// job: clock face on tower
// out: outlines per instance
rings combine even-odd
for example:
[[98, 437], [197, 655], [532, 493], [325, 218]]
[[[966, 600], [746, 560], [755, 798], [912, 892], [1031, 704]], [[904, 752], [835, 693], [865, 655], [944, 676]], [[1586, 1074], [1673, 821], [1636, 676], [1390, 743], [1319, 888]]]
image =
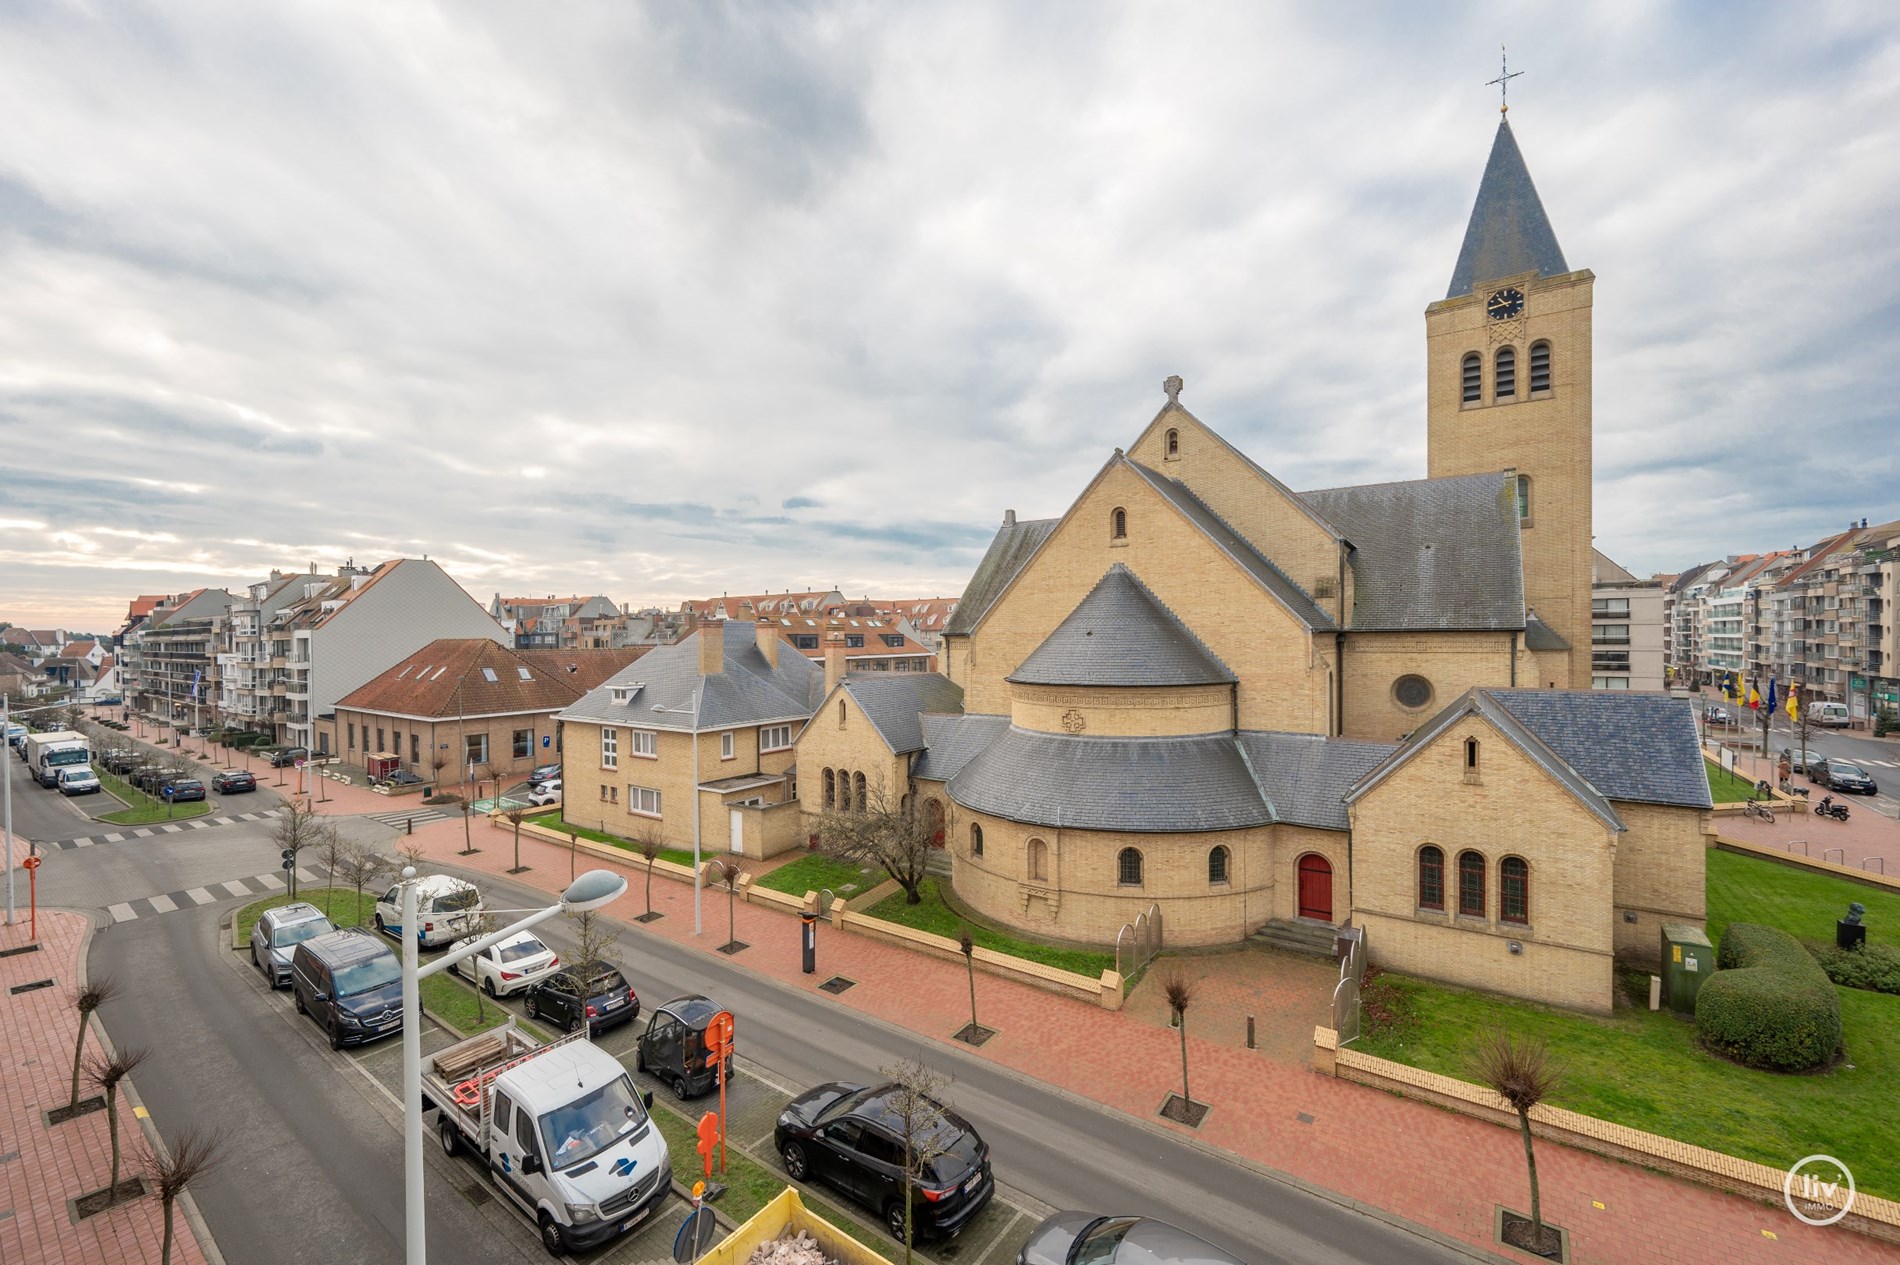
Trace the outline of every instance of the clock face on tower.
[[1515, 288], [1504, 288], [1492, 294], [1488, 300], [1486, 307], [1487, 315], [1494, 320], [1505, 320], [1514, 318], [1522, 314], [1524, 305], [1524, 296], [1521, 291]]

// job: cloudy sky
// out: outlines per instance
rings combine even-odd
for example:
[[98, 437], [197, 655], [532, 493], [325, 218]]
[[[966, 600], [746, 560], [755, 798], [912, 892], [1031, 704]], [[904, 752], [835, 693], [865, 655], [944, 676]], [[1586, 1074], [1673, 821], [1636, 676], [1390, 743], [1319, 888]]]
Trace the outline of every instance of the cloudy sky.
[[637, 603], [788, 586], [910, 596], [959, 592], [1004, 510], [1054, 515], [1162, 403], [1161, 378], [1185, 377], [1184, 403], [1296, 488], [1424, 474], [1424, 305], [1444, 294], [1497, 119], [1498, 45], [1512, 50], [1512, 122], [1570, 264], [1595, 270], [1598, 546], [1638, 572], [1812, 540], [1858, 516], [1899, 517], [1894, 398], [1900, 338], [1900, 7], [1884, 1], [1800, 4], [835, 4], [127, 3], [14, 0], [0, 19], [0, 619], [94, 629], [115, 625], [131, 594], [244, 583], [270, 569], [429, 554], [477, 594], [599, 592]]

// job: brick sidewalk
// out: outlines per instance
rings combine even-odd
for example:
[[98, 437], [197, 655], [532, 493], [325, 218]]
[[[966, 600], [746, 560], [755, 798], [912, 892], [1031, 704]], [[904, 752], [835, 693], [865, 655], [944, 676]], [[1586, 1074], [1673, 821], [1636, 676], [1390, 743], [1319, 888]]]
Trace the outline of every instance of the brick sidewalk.
[[[0, 1262], [126, 1265], [160, 1260], [162, 1209], [155, 1195], [133, 1200], [75, 1223], [67, 1201], [103, 1188], [109, 1180], [110, 1146], [107, 1114], [102, 1110], [56, 1126], [45, 1125], [42, 1112], [67, 1104], [77, 1017], [72, 1001], [90, 923], [83, 915], [42, 910], [37, 918], [42, 949], [0, 958], [0, 1054], [6, 1073], [0, 1080]], [[122, 1154], [121, 1181], [139, 1174], [151, 1151], [133, 1107], [137, 1098], [122, 1087], [119, 1105]], [[175, 1211], [174, 1265], [202, 1265], [206, 1261], [182, 1200]], [[0, 950], [28, 944], [25, 918], [13, 927], [0, 927]], [[101, 1053], [100, 1029], [94, 1022], [87, 1043], [87, 1057]], [[51, 978], [54, 986], [14, 995], [11, 988]], [[82, 1098], [93, 1093], [82, 1081]]]
[[[1232, 1015], [1189, 1015], [1189, 1044], [1194, 1097], [1214, 1107], [1198, 1137], [1258, 1164], [1377, 1207], [1491, 1252], [1493, 1205], [1524, 1206], [1527, 1195], [1521, 1144], [1514, 1131], [1315, 1074], [1291, 1054], [1276, 1058], [1205, 1038], [1202, 1030], [1230, 1031]], [[1575, 1262], [1721, 1261], [1725, 1264], [1900, 1261], [1900, 1250], [1846, 1231], [1805, 1227], [1778, 1205], [1761, 1204], [1547, 1142], [1537, 1151], [1546, 1215], [1571, 1232]], [[1028, 1076], [1158, 1125], [1157, 1108], [1179, 1085], [1179, 1036], [1135, 1014], [1114, 1013], [995, 977], [978, 977], [980, 1019], [1000, 1033], [975, 1053]], [[775, 910], [740, 904], [736, 913], [738, 937], [753, 946], [730, 960], [806, 992], [834, 973], [858, 982], [834, 1002], [942, 1042], [970, 1018], [964, 969], [830, 928], [820, 929], [817, 975], [801, 975], [797, 919]], [[692, 937], [691, 887], [661, 879], [652, 886], [659, 922], [631, 925], [623, 940], [637, 982], [639, 936], [657, 934], [713, 952], [728, 937], [725, 893], [707, 891], [704, 936]], [[415, 836], [431, 859], [498, 875], [512, 862], [512, 840], [504, 827], [476, 833], [477, 855], [460, 857], [460, 821], [419, 827]], [[551, 893], [565, 885], [570, 865], [565, 847], [523, 837], [522, 860], [534, 868], [517, 878]], [[631, 888], [609, 911], [624, 921], [644, 909], [643, 873], [637, 863], [623, 866]], [[1262, 1033], [1263, 1048], [1291, 1052], [1310, 1039], [1311, 1017], [1298, 1032]], [[582, 856], [579, 869], [600, 867], [601, 859]], [[1140, 989], [1132, 1007], [1150, 1006]], [[1228, 992], [1220, 1009], [1241, 999]]]
[[[1716, 819], [1719, 832], [1726, 836], [1874, 872], [1900, 878], [1900, 822], [1874, 811], [1867, 796], [1836, 796], [1851, 809], [1847, 823], [1816, 816], [1811, 809], [1827, 792], [1826, 788], [1809, 782], [1800, 774], [1794, 775], [1793, 785], [1810, 789], [1809, 800], [1776, 805], [1777, 820], [1772, 823], [1741, 815], [1724, 815]], [[1776, 785], [1775, 768], [1752, 753], [1737, 755], [1736, 772], [1752, 779], [1766, 778]], [[1875, 768], [1872, 772], [1895, 780], [1895, 771]], [[1838, 854], [1828, 855], [1830, 849], [1840, 849]]]

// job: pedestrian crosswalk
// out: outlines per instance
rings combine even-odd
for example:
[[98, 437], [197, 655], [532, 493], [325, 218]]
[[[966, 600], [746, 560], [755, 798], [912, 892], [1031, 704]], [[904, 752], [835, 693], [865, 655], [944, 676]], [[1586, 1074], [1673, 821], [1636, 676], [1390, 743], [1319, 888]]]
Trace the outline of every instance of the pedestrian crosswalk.
[[[230, 899], [266, 895], [284, 891], [287, 884], [279, 874], [263, 874], [166, 893], [157, 894], [107, 906], [114, 923], [128, 922], [140, 917], [194, 908]], [[300, 867], [296, 872], [299, 883], [315, 883], [320, 876]]]
[[449, 814], [430, 807], [419, 807], [413, 810], [373, 814], [368, 815], [370, 819], [398, 830], [406, 830], [408, 822], [418, 826], [435, 821], [449, 819]]
[[274, 818], [280, 815], [281, 810], [268, 810], [258, 812], [193, 818], [180, 821], [158, 822], [144, 827], [128, 827], [113, 832], [65, 840], [43, 842], [36, 845], [42, 850], [69, 850], [103, 844], [108, 844], [233, 824]]

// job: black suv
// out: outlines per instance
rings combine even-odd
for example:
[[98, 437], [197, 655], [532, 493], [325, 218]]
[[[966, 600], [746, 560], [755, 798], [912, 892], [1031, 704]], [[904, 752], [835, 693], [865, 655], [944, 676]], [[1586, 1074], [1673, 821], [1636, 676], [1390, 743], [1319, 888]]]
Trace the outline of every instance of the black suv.
[[[828, 1083], [793, 1099], [779, 1115], [773, 1136], [788, 1175], [797, 1182], [817, 1177], [878, 1212], [895, 1238], [904, 1240], [904, 1132], [892, 1101], [901, 1090], [895, 1083], [871, 1088], [845, 1083]], [[914, 1186], [911, 1202], [915, 1238], [956, 1235], [995, 1193], [988, 1147], [961, 1115], [937, 1105], [941, 1117], [925, 1142], [938, 1153], [928, 1164], [925, 1179]]]
[[308, 1015], [327, 1033], [333, 1048], [369, 1041], [400, 1031], [402, 1024], [401, 964], [387, 944], [366, 929], [354, 928], [320, 935], [296, 945], [291, 964], [291, 986], [297, 1012]]
[[307, 759], [308, 753], [307, 749], [300, 747], [289, 747], [268, 753], [268, 762], [272, 768], [287, 768], [294, 767], [299, 760]]
[[573, 1032], [585, 1021], [590, 1037], [609, 1027], [636, 1019], [640, 1011], [640, 1003], [635, 991], [618, 969], [604, 964], [590, 969], [564, 970], [531, 986], [524, 997], [528, 1018], [545, 1020]]

